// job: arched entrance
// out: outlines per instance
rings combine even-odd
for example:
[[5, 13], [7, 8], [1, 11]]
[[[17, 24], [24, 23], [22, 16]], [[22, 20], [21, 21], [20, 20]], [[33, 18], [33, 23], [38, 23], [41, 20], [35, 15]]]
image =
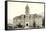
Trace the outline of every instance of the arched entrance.
[[25, 22], [25, 28], [29, 28], [29, 22]]

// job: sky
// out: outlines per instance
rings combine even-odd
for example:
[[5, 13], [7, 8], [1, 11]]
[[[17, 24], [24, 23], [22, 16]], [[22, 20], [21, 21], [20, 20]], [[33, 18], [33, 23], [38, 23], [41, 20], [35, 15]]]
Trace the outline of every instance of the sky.
[[[8, 20], [9, 22], [14, 19], [13, 18], [22, 14], [25, 14], [25, 7], [26, 7], [26, 5], [28, 4], [30, 10], [29, 11], [30, 11], [30, 14], [39, 14], [39, 15], [43, 15], [44, 14], [44, 4], [40, 4], [40, 3], [21, 3], [21, 2], [8, 2]], [[10, 20], [10, 21], [9, 20]]]

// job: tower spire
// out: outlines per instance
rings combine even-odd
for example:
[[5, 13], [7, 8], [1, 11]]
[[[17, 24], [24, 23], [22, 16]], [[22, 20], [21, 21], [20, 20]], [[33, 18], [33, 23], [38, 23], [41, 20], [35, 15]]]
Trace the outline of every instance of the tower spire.
[[27, 10], [25, 12], [27, 16], [29, 13], [29, 8], [28, 3], [25, 8]]

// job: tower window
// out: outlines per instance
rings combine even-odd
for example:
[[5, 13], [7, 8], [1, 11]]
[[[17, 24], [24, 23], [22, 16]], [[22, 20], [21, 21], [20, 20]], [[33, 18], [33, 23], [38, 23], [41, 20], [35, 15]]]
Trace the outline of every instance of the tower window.
[[24, 17], [25, 19], [25, 14]]

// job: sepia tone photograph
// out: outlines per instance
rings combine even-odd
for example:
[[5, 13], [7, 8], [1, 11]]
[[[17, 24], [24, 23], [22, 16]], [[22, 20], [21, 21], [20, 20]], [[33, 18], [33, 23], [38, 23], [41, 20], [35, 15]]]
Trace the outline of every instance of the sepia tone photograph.
[[45, 28], [45, 22], [44, 9], [44, 4], [42, 3], [38, 3], [34, 2], [36, 3], [31, 2], [33, 3], [29, 2], [31, 3], [27, 2], [8, 2], [7, 5], [8, 5], [7, 8], [7, 16], [8, 14], [7, 19], [7, 30], [19, 30], [32, 29], [40, 29]]

